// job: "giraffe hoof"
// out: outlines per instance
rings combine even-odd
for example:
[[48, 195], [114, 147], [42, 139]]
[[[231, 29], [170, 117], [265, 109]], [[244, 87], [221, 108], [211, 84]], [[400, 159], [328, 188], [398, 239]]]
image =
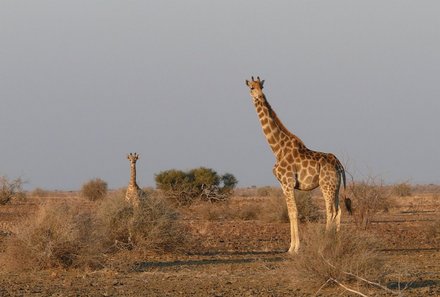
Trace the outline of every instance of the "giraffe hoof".
[[288, 254], [293, 256], [294, 255], [298, 254], [298, 251], [299, 249], [295, 247], [290, 247], [288, 251]]

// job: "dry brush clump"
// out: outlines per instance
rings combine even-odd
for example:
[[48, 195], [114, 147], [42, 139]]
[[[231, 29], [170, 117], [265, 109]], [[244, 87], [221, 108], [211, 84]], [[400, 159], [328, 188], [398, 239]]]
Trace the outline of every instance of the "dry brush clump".
[[334, 284], [345, 286], [347, 288], [355, 283], [357, 285], [361, 284], [374, 283], [378, 285], [389, 272], [389, 268], [384, 265], [384, 260], [379, 252], [380, 245], [377, 240], [370, 235], [357, 230], [345, 230], [337, 233], [333, 230], [326, 232], [324, 226], [313, 224], [306, 224], [302, 233], [302, 238], [300, 252], [292, 258], [293, 264], [293, 271], [296, 279], [309, 286], [317, 289], [324, 286]]
[[85, 198], [89, 199], [91, 201], [95, 201], [103, 199], [107, 194], [108, 190], [108, 186], [106, 182], [103, 180], [99, 178], [95, 178], [95, 179], [90, 180], [84, 184], [83, 185], [81, 189], [81, 195]]
[[389, 191], [384, 185], [382, 181], [372, 177], [369, 177], [363, 181], [357, 182], [353, 182], [348, 185], [348, 194], [352, 202], [354, 220], [357, 226], [362, 229], [367, 229], [374, 215], [382, 211], [388, 211], [391, 205]]
[[81, 207], [78, 202], [72, 201], [71, 203], [59, 202], [52, 202], [41, 205], [35, 214], [33, 214], [16, 227], [14, 231], [14, 235], [9, 238], [6, 244], [6, 249], [0, 260], [6, 268], [21, 270], [37, 270], [58, 267], [83, 267], [85, 266], [96, 267], [101, 260], [93, 232], [93, 217], [92, 212]]
[[189, 237], [176, 212], [165, 199], [158, 195], [148, 196], [136, 209], [125, 200], [125, 193], [120, 191], [107, 196], [102, 201], [93, 203], [81, 199], [59, 202], [54, 201], [41, 205], [36, 213], [32, 214], [19, 225], [5, 243], [5, 251], [0, 258], [0, 266], [13, 270], [38, 270], [52, 268], [89, 268], [96, 269], [112, 265], [109, 261], [109, 254], [113, 260], [118, 258], [118, 252], [138, 252], [146, 254], [157, 254], [183, 250]]
[[406, 182], [402, 182], [404, 183], [401, 183], [394, 185], [392, 189], [392, 193], [396, 196], [401, 197], [407, 197], [412, 195], [412, 188], [410, 184]]
[[0, 205], [4, 205], [11, 202], [14, 199], [22, 200], [26, 198], [26, 196], [24, 192], [23, 191], [23, 181], [21, 178], [17, 178], [11, 181], [8, 177], [4, 176], [0, 176]]
[[182, 250], [188, 237], [185, 236], [186, 230], [178, 217], [178, 213], [163, 196], [157, 193], [147, 196], [141, 202], [138, 207], [133, 207], [130, 203], [126, 201], [124, 192], [119, 191], [110, 195], [100, 203], [97, 210], [98, 228], [99, 232], [102, 236], [106, 247], [111, 250], [130, 250], [132, 249], [153, 252], [166, 252]]

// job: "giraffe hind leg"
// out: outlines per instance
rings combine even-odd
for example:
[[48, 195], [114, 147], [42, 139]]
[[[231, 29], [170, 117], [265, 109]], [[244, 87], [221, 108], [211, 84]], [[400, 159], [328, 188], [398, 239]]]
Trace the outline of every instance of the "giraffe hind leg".
[[326, 209], [326, 230], [329, 231], [333, 228], [336, 228], [336, 231], [339, 231], [340, 226], [340, 222], [341, 212], [339, 205], [336, 202], [336, 197], [337, 193], [333, 187], [325, 187], [321, 189], [324, 197]]

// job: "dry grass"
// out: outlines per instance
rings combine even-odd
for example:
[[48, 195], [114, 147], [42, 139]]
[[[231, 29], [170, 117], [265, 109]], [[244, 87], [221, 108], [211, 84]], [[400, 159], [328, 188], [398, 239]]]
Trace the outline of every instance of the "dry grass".
[[95, 267], [99, 264], [102, 256], [97, 248], [97, 243], [93, 234], [93, 219], [91, 210], [85, 210], [76, 202], [66, 203], [52, 202], [41, 205], [36, 213], [25, 220], [14, 231], [15, 236], [10, 237], [7, 243], [5, 252], [1, 260], [6, 268], [10, 269], [27, 270], [37, 270], [58, 267], [82, 267], [86, 266]]
[[440, 219], [436, 219], [428, 228], [426, 236], [426, 238], [431, 240], [435, 243], [439, 245], [440, 245]]
[[[263, 196], [256, 198], [245, 198], [237, 197], [221, 203], [215, 203], [200, 202], [191, 206], [190, 211], [196, 213], [200, 219], [212, 221], [219, 220], [258, 220], [266, 222], [280, 222], [285, 223], [289, 222], [288, 212], [284, 196], [280, 195], [270, 187], [264, 187]], [[297, 191], [296, 198], [299, 215], [300, 222], [318, 221], [321, 217], [317, 207], [309, 192], [303, 192]], [[268, 196], [268, 188], [274, 196]]]
[[226, 220], [256, 220], [260, 218], [261, 214], [261, 208], [257, 201], [250, 201], [242, 202], [238, 203], [230, 201], [226, 201], [217, 203], [213, 203], [201, 201], [199, 202], [190, 207], [189, 211], [196, 213], [199, 219], [211, 221]]
[[183, 249], [188, 238], [188, 232], [182, 225], [177, 213], [161, 196], [155, 195], [149, 197], [135, 210], [125, 199], [125, 193], [119, 191], [106, 197], [103, 201], [93, 203], [82, 199], [72, 199], [61, 201], [54, 200], [39, 206], [37, 212], [32, 214], [13, 230], [13, 234], [5, 242], [5, 252], [1, 254], [0, 265], [9, 270], [37, 270], [53, 268], [89, 268], [96, 269], [104, 267], [108, 264], [105, 259], [108, 255], [120, 252], [136, 251], [137, 255], [156, 254], [179, 251]]
[[31, 193], [31, 197], [34, 198], [41, 198], [48, 197], [52, 194], [51, 192], [41, 188], [35, 188]]
[[352, 230], [349, 232], [325, 232], [324, 227], [316, 224], [306, 224], [301, 233], [303, 237], [300, 253], [294, 257], [294, 273], [297, 279], [306, 284], [313, 287], [318, 288], [330, 280], [336, 280], [341, 283], [345, 284], [349, 284], [358, 280], [355, 276], [361, 277], [368, 280], [378, 282], [384, 277], [387, 271], [383, 261], [378, 252], [378, 242], [371, 236], [363, 232]]
[[97, 212], [98, 229], [107, 247], [119, 249], [134, 249], [155, 252], [167, 252], [180, 250], [184, 247], [186, 238], [185, 236], [186, 230], [178, 219], [178, 213], [172, 208], [164, 197], [159, 194], [149, 195], [142, 201], [138, 208], [133, 208], [131, 204], [126, 201], [124, 192], [119, 191], [110, 195], [99, 204]]

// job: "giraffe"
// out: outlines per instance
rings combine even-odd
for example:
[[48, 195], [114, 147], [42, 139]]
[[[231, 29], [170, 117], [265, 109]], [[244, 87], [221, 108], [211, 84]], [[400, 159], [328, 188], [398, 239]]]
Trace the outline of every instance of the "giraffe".
[[333, 226], [339, 232], [341, 211], [339, 205], [339, 191], [342, 179], [345, 189], [345, 171], [341, 163], [333, 154], [314, 151], [308, 149], [300, 138], [290, 132], [282, 123], [268, 102], [265, 95], [262, 90], [264, 81], [257, 77], [256, 81], [253, 76], [251, 81], [246, 80], [246, 84], [250, 89], [250, 93], [258, 115], [262, 128], [270, 147], [276, 158], [276, 162], [273, 168], [273, 173], [281, 185], [286, 201], [290, 223], [291, 240], [290, 244], [289, 253], [298, 253], [300, 244], [298, 228], [298, 224], [297, 209], [294, 190], [311, 191], [319, 186], [324, 197], [326, 208], [326, 230], [330, 230]]
[[131, 153], [127, 155], [127, 158], [130, 162], [130, 179], [129, 184], [127, 188], [126, 195], [126, 200], [130, 202], [134, 207], [138, 207], [141, 199], [143, 198], [143, 192], [139, 187], [137, 184], [136, 179], [136, 162], [139, 158], [139, 155], [136, 153]]

